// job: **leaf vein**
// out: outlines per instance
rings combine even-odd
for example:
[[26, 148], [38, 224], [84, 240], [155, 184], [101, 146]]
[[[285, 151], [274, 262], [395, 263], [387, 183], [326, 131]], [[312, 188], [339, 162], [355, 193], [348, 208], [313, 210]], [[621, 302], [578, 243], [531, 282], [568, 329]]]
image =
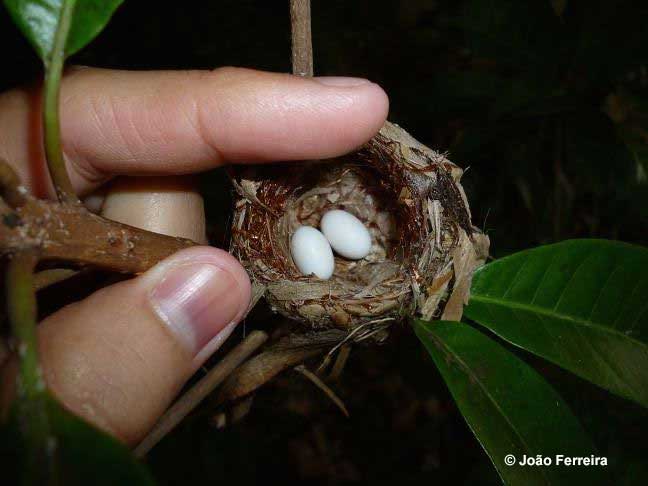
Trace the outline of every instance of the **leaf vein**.
[[553, 308], [554, 311], [556, 311], [561, 303], [575, 276], [578, 272], [583, 266], [591, 257], [595, 255], [594, 253], [591, 253], [585, 257], [576, 267], [572, 273], [569, 279], [565, 284], [562, 290], [558, 299]]
[[[505, 413], [497, 401], [489, 392], [489, 390], [474, 371], [466, 364], [460, 356], [441, 339], [439, 338], [430, 331], [426, 329], [425, 330], [433, 340], [442, 346], [446, 351], [446, 353], [453, 357], [461, 366], [468, 375], [473, 378], [482, 390], [482, 392], [489, 400], [508, 425], [520, 442], [524, 449], [530, 452], [534, 450], [529, 446]], [[539, 469], [547, 484], [551, 484], [546, 472], [543, 468], [539, 468]]]
[[589, 313], [586, 320], [591, 320], [593, 314], [597, 307], [604, 292], [612, 278], [613, 275], [619, 270], [625, 266], [622, 264], [617, 264], [612, 271], [608, 273], [608, 275], [601, 288], [596, 298], [593, 303]]
[[594, 322], [585, 320], [578, 317], [566, 314], [559, 314], [553, 311], [542, 308], [535, 305], [503, 300], [496, 298], [477, 295], [473, 295], [471, 298], [478, 302], [494, 305], [501, 306], [505, 308], [515, 308], [551, 318], [567, 320], [575, 324], [594, 329], [604, 333], [609, 333], [633, 342], [637, 345], [648, 349], [648, 346], [643, 342], [626, 335], [626, 334], [615, 329], [606, 327]]

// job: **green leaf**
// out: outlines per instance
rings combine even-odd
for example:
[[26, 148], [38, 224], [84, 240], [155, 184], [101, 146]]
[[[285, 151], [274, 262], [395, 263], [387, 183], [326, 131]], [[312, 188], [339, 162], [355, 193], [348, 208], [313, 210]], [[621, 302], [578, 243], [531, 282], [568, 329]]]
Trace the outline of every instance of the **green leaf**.
[[63, 484], [126, 485], [150, 485], [155, 484], [147, 470], [135, 459], [130, 450], [117, 440], [87, 423], [66, 410], [51, 398], [49, 404], [50, 422], [59, 443], [59, 458], [62, 472], [65, 480]]
[[[154, 481], [144, 466], [135, 459], [128, 448], [115, 439], [67, 411], [46, 392], [42, 392], [42, 398], [46, 405], [51, 434], [48, 440], [48, 454], [47, 463], [41, 465], [39, 484], [88, 485], [153, 485]], [[7, 484], [21, 483], [31, 471], [25, 471], [25, 467], [33, 466], [33, 462], [28, 462], [31, 453], [30, 445], [23, 440], [18, 429], [18, 416], [14, 413], [12, 419], [1, 434], [0, 457], [6, 458], [3, 479], [7, 479]]]
[[[572, 466], [556, 465], [557, 455], [587, 457], [596, 456], [596, 451], [577, 420], [559, 395], [535, 370], [495, 341], [465, 323], [436, 321], [431, 322], [415, 321], [415, 332], [433, 359], [471, 429], [489, 456], [505, 483], [524, 485], [591, 484], [601, 483], [604, 473], [602, 466]], [[553, 466], [530, 467], [517, 464], [524, 456], [535, 457], [552, 458]], [[516, 458], [516, 465], [505, 465], [505, 457], [510, 454]]]
[[[5, 4], [14, 21], [44, 61], [50, 57], [55, 43], [55, 37], [64, 7], [71, 0], [5, 0]], [[65, 46], [65, 57], [73, 54], [85, 46], [97, 36], [109, 21], [113, 13], [124, 0], [76, 0], [76, 5], [73, 11], [69, 34]]]
[[505, 340], [543, 357], [606, 389], [648, 407], [648, 249], [618, 242], [602, 240], [573, 240], [517, 253], [482, 267], [474, 275], [470, 301], [464, 312], [467, 317], [486, 327]]

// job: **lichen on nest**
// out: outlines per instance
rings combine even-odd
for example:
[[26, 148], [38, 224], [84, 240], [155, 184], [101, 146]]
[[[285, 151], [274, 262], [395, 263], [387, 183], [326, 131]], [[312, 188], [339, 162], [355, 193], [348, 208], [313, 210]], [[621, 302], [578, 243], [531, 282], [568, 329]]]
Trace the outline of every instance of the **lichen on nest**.
[[[349, 331], [378, 321], [382, 328], [412, 315], [424, 318], [459, 319], [468, 296], [472, 274], [488, 255], [488, 238], [472, 225], [468, 203], [460, 181], [462, 170], [444, 156], [422, 145], [397, 125], [387, 123], [375, 137], [356, 152], [332, 161], [309, 163], [305, 166], [249, 167], [235, 174], [233, 180], [237, 195], [232, 227], [231, 251], [244, 265], [252, 278], [255, 295], [265, 297], [275, 311], [316, 328], [337, 328]], [[357, 216], [370, 231], [373, 243], [370, 253], [365, 259], [354, 261], [336, 257], [334, 277], [327, 281], [301, 275], [291, 259], [289, 248], [291, 234], [301, 225], [318, 226], [322, 215], [330, 209], [343, 209]]]

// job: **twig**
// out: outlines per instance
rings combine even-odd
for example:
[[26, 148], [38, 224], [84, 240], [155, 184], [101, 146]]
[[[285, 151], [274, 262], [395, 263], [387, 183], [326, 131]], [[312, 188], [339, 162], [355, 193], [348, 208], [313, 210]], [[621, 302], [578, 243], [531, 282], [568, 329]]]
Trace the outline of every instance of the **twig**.
[[37, 291], [70, 278], [80, 273], [80, 271], [78, 270], [62, 268], [56, 268], [54, 269], [48, 269], [35, 273], [33, 281], [35, 291]]
[[334, 393], [332, 389], [325, 384], [320, 378], [309, 370], [303, 365], [297, 365], [294, 369], [305, 376], [307, 378], [317, 387], [324, 392], [327, 396], [342, 412], [347, 418], [351, 416], [350, 415], [346, 407], [341, 399]]
[[27, 192], [26, 188], [20, 184], [20, 180], [13, 169], [5, 160], [0, 158], [0, 195], [8, 205], [14, 209], [21, 206], [25, 203], [25, 196]]
[[303, 76], [313, 77], [313, 58], [311, 28], [311, 15], [310, 0], [290, 0], [291, 25], [292, 41], [292, 68], [293, 74]]
[[337, 357], [332, 369], [327, 378], [327, 380], [333, 381], [339, 379], [340, 376], [345, 366], [351, 351], [351, 345], [343, 345], [340, 349]]
[[195, 385], [178, 400], [160, 419], [155, 426], [139, 445], [135, 448], [134, 453], [137, 457], [143, 457], [166, 435], [176, 426], [206, 397], [220, 384], [244, 361], [266, 341], [269, 336], [264, 332], [255, 330], [233, 349]]
[[231, 375], [218, 392], [217, 403], [223, 403], [239, 399], [251, 393], [272, 379], [283, 371], [298, 365], [311, 358], [324, 354], [326, 350], [341, 340], [345, 332], [334, 329], [303, 335], [292, 335], [284, 337], [263, 352], [246, 362]]
[[229, 409], [220, 411], [214, 415], [210, 421], [213, 426], [218, 429], [223, 429], [226, 427], [237, 423], [247, 416], [251, 409], [255, 396], [254, 394], [250, 394], [238, 402], [233, 404]]
[[26, 194], [26, 202], [20, 207], [14, 210], [0, 204], [0, 255], [16, 253], [28, 249], [38, 250], [41, 260], [55, 260], [83, 266], [89, 265], [123, 273], [141, 273], [161, 260], [182, 249], [197, 244], [189, 240], [153, 233], [99, 217], [80, 205], [64, 204], [36, 199]]

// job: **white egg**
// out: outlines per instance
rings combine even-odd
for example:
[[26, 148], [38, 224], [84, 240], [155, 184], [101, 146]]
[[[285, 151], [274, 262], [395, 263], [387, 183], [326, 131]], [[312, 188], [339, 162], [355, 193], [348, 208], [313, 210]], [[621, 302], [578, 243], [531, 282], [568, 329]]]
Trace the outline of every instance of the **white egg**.
[[334, 269], [334, 259], [331, 247], [329, 243], [322, 233], [314, 227], [306, 226], [301, 226], [293, 234], [290, 242], [291, 254], [294, 262], [302, 274], [307, 275], [314, 274], [321, 279], [326, 280], [332, 276]]
[[360, 259], [367, 256], [371, 248], [372, 243], [370, 233], [360, 220], [351, 213], [341, 210], [330, 210], [324, 214], [321, 220], [320, 225], [321, 230], [333, 249], [340, 255], [350, 259]]

